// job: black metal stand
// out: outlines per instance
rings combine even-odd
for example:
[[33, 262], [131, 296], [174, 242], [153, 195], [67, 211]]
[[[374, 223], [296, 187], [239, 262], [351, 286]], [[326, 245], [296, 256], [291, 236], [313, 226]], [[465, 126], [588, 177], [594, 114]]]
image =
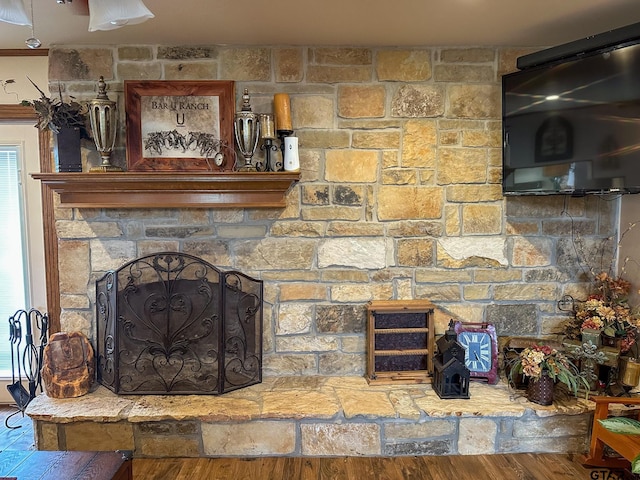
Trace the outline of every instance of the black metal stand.
[[271, 151], [276, 152], [279, 148], [274, 144], [272, 139], [268, 138], [264, 139], [264, 143], [260, 146], [260, 150], [265, 150], [265, 160], [264, 164], [258, 162], [256, 166], [258, 171], [267, 172], [274, 172], [283, 170], [283, 162], [278, 162], [272, 163], [271, 155]]
[[[44, 348], [47, 342], [48, 328], [48, 316], [35, 309], [28, 310], [18, 310], [9, 320], [9, 338], [11, 351], [12, 383], [6, 387], [15, 402], [17, 411], [5, 418], [5, 426], [10, 429], [20, 428], [22, 426], [9, 426], [9, 419], [21, 412], [23, 417], [27, 406], [35, 396], [38, 388], [42, 391], [42, 382], [41, 373]], [[39, 345], [35, 345], [32, 331], [34, 327], [39, 333]], [[23, 323], [26, 331], [24, 348], [21, 350]], [[22, 383], [23, 379], [22, 375], [23, 369], [25, 377], [28, 382], [28, 392]]]

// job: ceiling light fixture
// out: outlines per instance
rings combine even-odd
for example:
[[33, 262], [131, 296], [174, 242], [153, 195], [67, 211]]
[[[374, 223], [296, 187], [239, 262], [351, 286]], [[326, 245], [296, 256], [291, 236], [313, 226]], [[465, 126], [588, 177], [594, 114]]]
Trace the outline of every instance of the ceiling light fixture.
[[31, 26], [32, 22], [28, 16], [24, 6], [22, 0], [0, 0], [0, 21], [1, 21], [17, 25]]
[[108, 2], [104, 0], [88, 0], [90, 16], [89, 29], [90, 32], [101, 30], [112, 30], [123, 26], [141, 23], [151, 18], [154, 18], [154, 14], [147, 8], [141, 0], [112, 0]]
[[32, 49], [36, 49], [40, 47], [43, 43], [35, 36], [34, 29], [34, 25], [33, 4], [33, 0], [30, 0], [30, 13], [31, 23], [30, 21], [31, 29], [31, 36], [25, 42], [28, 48]]

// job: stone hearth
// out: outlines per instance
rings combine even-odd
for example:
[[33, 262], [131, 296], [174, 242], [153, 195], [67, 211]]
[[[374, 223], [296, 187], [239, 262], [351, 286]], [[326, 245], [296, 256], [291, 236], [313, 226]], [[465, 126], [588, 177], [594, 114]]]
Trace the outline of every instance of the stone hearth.
[[73, 399], [51, 399], [41, 394], [28, 406], [27, 413], [34, 421], [37, 448], [41, 450], [85, 450], [90, 445], [93, 450], [133, 449], [135, 457], [280, 456], [343, 456], [479, 454], [529, 452], [582, 452], [586, 450], [593, 402], [571, 399], [557, 401], [553, 406], [545, 407], [528, 402], [522, 397], [514, 397], [504, 384], [493, 386], [472, 382], [470, 400], [440, 400], [430, 385], [368, 385], [363, 377], [267, 377], [259, 384], [220, 396], [118, 396], [101, 386], [88, 395]]

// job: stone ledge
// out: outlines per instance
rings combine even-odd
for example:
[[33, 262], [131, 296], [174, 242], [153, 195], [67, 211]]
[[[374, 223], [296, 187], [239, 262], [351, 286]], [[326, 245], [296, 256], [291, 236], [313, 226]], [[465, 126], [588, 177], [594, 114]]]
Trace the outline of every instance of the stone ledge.
[[582, 399], [562, 399], [547, 407], [531, 403], [502, 383], [494, 386], [472, 382], [470, 400], [441, 400], [428, 384], [368, 385], [363, 377], [311, 377], [268, 377], [260, 384], [219, 396], [142, 396], [116, 395], [101, 386], [85, 396], [72, 399], [53, 399], [41, 394], [30, 403], [26, 413], [34, 420], [37, 446], [41, 450], [80, 449], [91, 443], [93, 450], [125, 449], [134, 450], [136, 455], [150, 457], [252, 455], [422, 455], [536, 452], [582, 452], [586, 447], [593, 403]]
[[593, 403], [582, 399], [560, 399], [550, 406], [542, 406], [529, 402], [517, 393], [510, 392], [504, 382], [493, 386], [476, 382], [471, 383], [469, 400], [441, 400], [429, 384], [369, 385], [362, 377], [272, 377], [263, 379], [263, 383], [217, 396], [193, 395], [117, 395], [100, 385], [87, 395], [70, 399], [53, 399], [43, 395], [36, 397], [29, 405], [26, 413], [34, 420], [58, 423], [67, 423], [83, 421], [114, 422], [125, 420], [133, 423], [170, 420], [181, 421], [195, 419], [218, 422], [314, 418], [319, 419], [352, 418], [375, 419], [405, 419], [416, 420], [427, 417], [521, 417], [529, 410], [539, 417], [558, 415], [577, 415], [593, 410]]

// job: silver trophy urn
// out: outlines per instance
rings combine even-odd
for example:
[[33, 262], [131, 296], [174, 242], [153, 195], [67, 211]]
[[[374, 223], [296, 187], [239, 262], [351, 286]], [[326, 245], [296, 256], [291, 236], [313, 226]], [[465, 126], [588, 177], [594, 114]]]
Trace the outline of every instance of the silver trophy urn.
[[106, 84], [102, 75], [98, 83], [98, 97], [88, 102], [88, 106], [91, 126], [94, 141], [98, 152], [101, 156], [101, 165], [90, 168], [90, 172], [114, 172], [122, 171], [122, 168], [111, 164], [109, 159], [114, 148], [117, 131], [118, 115], [116, 106], [116, 102], [109, 99], [106, 93]]
[[248, 93], [248, 89], [244, 89], [243, 97], [243, 103], [241, 111], [235, 114], [234, 125], [235, 138], [237, 146], [244, 159], [244, 164], [238, 167], [238, 171], [258, 171], [252, 162], [252, 158], [256, 150], [259, 138], [260, 126], [258, 119], [258, 115], [252, 112], [250, 101], [250, 97]]

